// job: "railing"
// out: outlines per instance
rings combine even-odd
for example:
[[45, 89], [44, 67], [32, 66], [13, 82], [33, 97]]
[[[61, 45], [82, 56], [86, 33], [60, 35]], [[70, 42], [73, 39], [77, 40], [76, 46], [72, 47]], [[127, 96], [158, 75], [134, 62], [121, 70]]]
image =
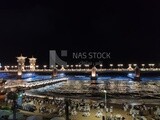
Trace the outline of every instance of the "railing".
[[[106, 69], [108, 68], [105, 68], [101, 69], [97, 69], [97, 72], [110, 71], [134, 71], [134, 69], [132, 70], [130, 70], [126, 68], [111, 68], [113, 69], [110, 68]], [[60, 69], [56, 69], [61, 72], [61, 71], [68, 72], [89, 72], [93, 69], [62, 69], [64, 70]], [[25, 72], [51, 72], [54, 70], [52, 69], [37, 69], [33, 71], [34, 70], [25, 69], [27, 70], [22, 71]], [[160, 71], [160, 68], [140, 68], [141, 71]], [[10, 69], [6, 70], [0, 70], [0, 72], [17, 72], [17, 70], [16, 69], [12, 70], [13, 69]]]
[[17, 81], [17, 83], [9, 85], [5, 85], [4, 89], [5, 87], [5, 89], [10, 88], [31, 88], [40, 86], [44, 85], [51, 84], [64, 81], [68, 80], [68, 78], [61, 78], [57, 79], [51, 79], [43, 81], [38, 81], [27, 83], [26, 82], [20, 83]]

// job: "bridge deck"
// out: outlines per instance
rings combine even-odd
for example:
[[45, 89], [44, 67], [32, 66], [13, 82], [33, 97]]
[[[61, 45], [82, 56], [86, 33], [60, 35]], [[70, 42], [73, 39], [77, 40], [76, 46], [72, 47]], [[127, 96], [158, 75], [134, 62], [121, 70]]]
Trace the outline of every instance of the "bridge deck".
[[[121, 69], [97, 69], [97, 72], [101, 73], [106, 72], [134, 72], [134, 70], [129, 70], [125, 68]], [[76, 72], [80, 72], [85, 73], [91, 72], [92, 69], [68, 69], [62, 70], [58, 69], [58, 72], [74, 72], [72, 73]], [[160, 72], [160, 68], [144, 68], [146, 69], [142, 68], [141, 69], [140, 68], [141, 72]], [[37, 69], [33, 71], [27, 69], [24, 71], [22, 72], [53, 72], [53, 69]], [[14, 73], [18, 71], [16, 70], [6, 70], [8, 71], [4, 70], [0, 70], [0, 73]]]

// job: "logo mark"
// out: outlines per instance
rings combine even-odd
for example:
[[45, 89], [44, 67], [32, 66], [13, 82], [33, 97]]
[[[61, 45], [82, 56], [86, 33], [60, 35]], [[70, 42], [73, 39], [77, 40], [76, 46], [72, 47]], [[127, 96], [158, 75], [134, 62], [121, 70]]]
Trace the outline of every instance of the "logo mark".
[[[62, 60], [58, 55], [57, 56], [56, 50], [50, 50], [49, 53], [49, 58], [50, 68], [52, 66], [56, 66], [56, 64], [59, 65], [63, 66], [61, 65], [66, 66], [67, 64], [67, 62]], [[67, 57], [67, 50], [61, 50], [61, 57]]]

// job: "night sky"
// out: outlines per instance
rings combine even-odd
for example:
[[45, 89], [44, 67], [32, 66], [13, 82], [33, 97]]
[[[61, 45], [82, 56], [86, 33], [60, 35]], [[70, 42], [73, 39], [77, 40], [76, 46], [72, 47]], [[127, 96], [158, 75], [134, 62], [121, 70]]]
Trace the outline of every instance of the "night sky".
[[[21, 53], [25, 56], [30, 57], [33, 55], [38, 58], [38, 64], [48, 64], [49, 50], [56, 50], [60, 52], [60, 50], [67, 50], [73, 52], [80, 51], [78, 52], [91, 51], [105, 51], [111, 53], [111, 59], [106, 61], [109, 63], [156, 63], [160, 63], [160, 1], [151, 1], [147, 0], [143, 1], [139, 0], [135, 0], [132, 2], [128, 0], [123, 1], [117, 0], [94, 1], [90, 2], [84, 1], [79, 1], [73, 2], [57, 0], [56, 1], [50, 0], [44, 0], [43, 2], [39, 0], [30, 0], [12, 1], [7, 0], [3, 1], [0, 1], [0, 62], [3, 64], [16, 64], [16, 59], [15, 57], [20, 55]], [[72, 63], [72, 59], [68, 58], [68, 62]]]

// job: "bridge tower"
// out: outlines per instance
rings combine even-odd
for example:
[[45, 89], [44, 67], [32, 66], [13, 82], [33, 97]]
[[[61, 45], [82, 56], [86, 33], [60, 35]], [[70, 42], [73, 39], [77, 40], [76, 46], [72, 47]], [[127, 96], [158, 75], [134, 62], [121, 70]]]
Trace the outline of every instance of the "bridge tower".
[[97, 80], [97, 73], [96, 75], [97, 68], [94, 66], [91, 70], [91, 80]]
[[29, 57], [30, 69], [31, 71], [35, 71], [36, 63], [37, 58], [34, 58], [33, 55], [30, 59]]
[[57, 77], [57, 72], [58, 72], [57, 68], [54, 68], [53, 71], [52, 75], [53, 79], [55, 77]]
[[22, 56], [22, 53], [21, 56], [17, 57], [15, 58], [17, 58], [18, 66], [17, 74], [20, 79], [22, 75], [22, 71], [26, 70], [25, 69], [25, 60], [27, 57]]
[[65, 69], [63, 65], [61, 67], [62, 72], [63, 71], [65, 70]]
[[135, 75], [134, 80], [136, 81], [140, 81], [141, 80], [140, 77], [140, 69], [137, 65], [135, 68]]
[[8, 71], [8, 70], [7, 66], [4, 66], [4, 71]]
[[127, 69], [130, 71], [132, 71], [133, 70], [132, 65], [133, 64], [129, 64]]

